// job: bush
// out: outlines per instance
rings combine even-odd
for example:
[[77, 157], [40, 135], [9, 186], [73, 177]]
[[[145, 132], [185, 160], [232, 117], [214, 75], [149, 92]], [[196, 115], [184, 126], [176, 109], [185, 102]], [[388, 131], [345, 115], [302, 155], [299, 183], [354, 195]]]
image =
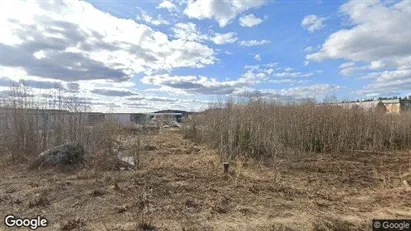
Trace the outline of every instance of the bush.
[[185, 136], [210, 145], [218, 149], [226, 160], [237, 155], [244, 155], [252, 157], [266, 157], [282, 155], [288, 152], [342, 152], [358, 150], [376, 151], [411, 148], [411, 116], [408, 112], [397, 115], [383, 114], [378, 111], [366, 111], [359, 108], [346, 109], [339, 106], [328, 104], [321, 105], [310, 102], [299, 104], [283, 104], [256, 99], [243, 104], [230, 102], [214, 106], [187, 121], [183, 129]]
[[20, 161], [33, 158], [43, 151], [62, 144], [71, 143], [82, 144], [88, 153], [95, 153], [102, 150], [110, 154], [113, 149], [116, 137], [119, 133], [121, 126], [113, 121], [106, 120], [93, 126], [89, 126], [87, 112], [89, 108], [87, 102], [81, 102], [77, 97], [66, 97], [64, 98], [60, 95], [52, 96], [49, 102], [40, 102], [34, 96], [30, 97], [28, 93], [22, 94], [22, 89], [13, 87], [11, 96], [0, 96], [0, 155], [10, 155], [14, 161]]

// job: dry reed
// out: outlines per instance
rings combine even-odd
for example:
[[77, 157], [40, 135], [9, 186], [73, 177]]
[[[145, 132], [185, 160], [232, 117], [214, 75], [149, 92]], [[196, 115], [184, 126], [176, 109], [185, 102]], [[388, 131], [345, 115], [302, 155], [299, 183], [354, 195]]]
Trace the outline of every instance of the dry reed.
[[254, 98], [245, 103], [235, 103], [231, 101], [214, 105], [204, 112], [193, 117], [184, 124], [183, 131], [185, 136], [198, 142], [205, 143], [219, 150], [223, 160], [230, 159], [238, 155], [243, 155], [254, 158], [283, 156], [292, 153], [301, 153], [312, 152], [321, 153], [325, 152], [342, 153], [349, 151], [362, 150], [372, 151], [393, 150], [411, 148], [411, 115], [408, 111], [400, 114], [386, 114], [379, 111], [368, 111], [358, 108], [347, 109], [339, 106], [328, 104], [317, 104], [313, 102], [309, 102], [298, 104], [283, 104]]

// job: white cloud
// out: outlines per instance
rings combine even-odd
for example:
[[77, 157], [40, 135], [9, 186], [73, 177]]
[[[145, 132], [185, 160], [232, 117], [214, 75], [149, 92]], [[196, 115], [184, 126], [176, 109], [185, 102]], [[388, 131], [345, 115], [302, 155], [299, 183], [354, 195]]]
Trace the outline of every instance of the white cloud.
[[349, 68], [350, 67], [354, 67], [355, 65], [355, 63], [353, 62], [344, 62], [346, 63], [342, 63], [339, 67], [341, 69]]
[[261, 41], [255, 40], [249, 40], [245, 41], [241, 41], [239, 42], [240, 46], [247, 46], [245, 47], [257, 46], [264, 45], [270, 43], [270, 41], [268, 40], [259, 40]]
[[171, 76], [167, 74], [162, 75], [145, 76], [140, 80], [146, 84], [151, 84], [159, 86], [171, 88], [180, 91], [191, 94], [216, 95], [225, 95], [233, 93], [237, 88], [248, 85], [252, 84], [252, 82], [246, 78], [241, 78], [237, 80], [233, 81], [220, 81], [214, 78], [210, 78], [202, 76]]
[[310, 77], [314, 75], [311, 73], [294, 72], [279, 72], [277, 73], [273, 73], [272, 76], [277, 77]]
[[327, 94], [334, 93], [342, 89], [340, 86], [332, 84], [315, 84], [309, 86], [290, 88], [286, 89], [282, 89], [277, 92], [281, 95], [286, 96], [292, 96], [298, 98], [308, 98], [323, 97], [327, 95]]
[[210, 35], [202, 33], [195, 23], [191, 23], [193, 22], [190, 22], [186, 23], [177, 23], [172, 29], [174, 33], [174, 37], [180, 39], [190, 41], [202, 42], [205, 41], [211, 41], [214, 43], [218, 45], [230, 43], [233, 43], [238, 40], [236, 33], [232, 32], [224, 33], [225, 34], [216, 33], [210, 34]]
[[157, 15], [157, 16], [158, 17], [154, 18], [147, 13], [143, 11], [142, 10], [141, 16], [137, 15], [136, 18], [136, 20], [143, 21], [150, 24], [157, 26], [162, 25], [168, 25], [169, 23], [168, 21], [164, 19], [161, 15]]
[[285, 80], [277, 81], [292, 84], [305, 83], [309, 80], [298, 80], [298, 78], [304, 78], [312, 76], [312, 73], [293, 72], [294, 69], [287, 67], [288, 72], [277, 72], [276, 70], [285, 69], [280, 67], [279, 67], [277, 63], [270, 63], [266, 64], [262, 64], [247, 66], [245, 66], [245, 71], [238, 79], [227, 81], [221, 81], [216, 79], [203, 76], [195, 76], [191, 75], [185, 76], [178, 76], [166, 74], [156, 75], [149, 75], [145, 76], [141, 79], [141, 83], [154, 85], [160, 87], [160, 89], [151, 89], [153, 90], [169, 92], [175, 94], [191, 94], [214, 95], [233, 95], [245, 88], [248, 88], [257, 84], [268, 82], [275, 82], [274, 78], [283, 78], [290, 77], [297, 78], [297, 80]]
[[118, 89], [113, 89], [101, 88], [97, 88], [90, 91], [90, 92], [94, 94], [107, 96], [122, 97], [135, 95], [139, 95], [136, 93], [128, 90]]
[[0, 87], [23, 87], [23, 86], [29, 89], [42, 89], [47, 91], [48, 90], [59, 90], [71, 92], [78, 92], [80, 87], [78, 83], [71, 82], [57, 81], [52, 79], [36, 78], [20, 78], [0, 77]]
[[183, 40], [201, 42], [207, 40], [209, 40], [209, 36], [201, 33], [198, 28], [197, 25], [191, 22], [187, 22], [189, 23], [177, 23], [172, 29], [175, 38]]
[[383, 68], [387, 65], [386, 64], [384, 61], [380, 60], [376, 61], [374, 61], [370, 62], [369, 69], [370, 69], [374, 70]]
[[398, 65], [407, 63], [407, 57], [409, 57], [411, 48], [410, 44], [411, 30], [405, 29], [410, 27], [411, 7], [408, 1], [402, 1], [391, 6], [387, 6], [375, 1], [357, 1], [351, 1], [345, 4], [341, 8], [341, 12], [347, 15], [352, 22], [353, 27], [349, 29], [342, 29], [330, 35], [323, 44], [320, 51], [306, 56], [310, 60], [320, 61], [326, 59], [343, 59], [355, 61], [364, 61], [368, 62], [377, 61], [381, 61], [385, 59], [395, 59]]
[[255, 60], [260, 61], [261, 61], [261, 55], [260, 54], [256, 54], [254, 57]]
[[213, 19], [217, 21], [220, 27], [224, 27], [230, 23], [236, 18], [238, 14], [254, 8], [258, 8], [265, 4], [265, 0], [209, 0], [188, 0], [187, 6], [183, 12], [190, 18], [201, 19]]
[[[275, 82], [280, 83], [278, 82], [284, 81], [284, 78], [294, 78], [296, 79], [301, 78], [305, 79], [314, 75], [314, 74], [310, 72], [306, 73], [305, 72], [295, 71], [294, 68], [288, 67], [283, 68], [277, 63], [270, 63], [266, 64], [248, 65], [243, 67], [248, 71], [242, 76], [254, 81], [254, 83], [265, 82]], [[298, 83], [298, 80], [294, 80], [294, 83]], [[278, 77], [282, 79], [277, 81]]]
[[301, 26], [311, 32], [311, 33], [317, 30], [319, 30], [323, 28], [324, 27], [323, 22], [325, 19], [326, 18], [315, 16], [317, 15], [308, 15], [306, 16], [305, 16], [301, 23]]
[[311, 52], [313, 49], [313, 47], [311, 46], [309, 46], [303, 49], [305, 50], [303, 51], [307, 52]]
[[273, 98], [277, 100], [283, 101], [309, 99], [307, 98], [314, 99], [319, 99], [331, 94], [335, 93], [343, 88], [337, 85], [329, 84], [314, 84], [312, 85], [299, 87], [283, 88], [279, 90], [273, 89], [261, 89], [257, 90], [253, 89], [243, 89], [236, 92], [235, 94], [241, 96], [247, 96], [251, 94], [257, 94], [261, 95], [265, 97]]
[[33, 54], [34, 57], [38, 59], [42, 59], [46, 57], [45, 52], [43, 50], [39, 50], [41, 51], [38, 51], [34, 53]]
[[268, 82], [274, 84], [288, 84], [293, 86], [294, 85], [301, 84], [305, 84], [311, 82], [308, 80], [303, 80], [287, 79], [271, 79], [273, 80], [269, 80]]
[[361, 90], [357, 92], [357, 93], [371, 97], [372, 96], [379, 96], [390, 95], [388, 96], [397, 95], [403, 91], [405, 92], [411, 90], [411, 69], [406, 69], [402, 70], [398, 69], [399, 70], [377, 72], [373, 72], [361, 77], [361, 78], [372, 79], [376, 80], [372, 83], [367, 85]]
[[253, 14], [250, 14], [240, 17], [239, 22], [242, 27], [252, 27], [257, 25], [264, 21], [263, 20], [263, 19], [257, 17]]
[[[307, 73], [296, 71], [292, 68], [288, 67], [284, 68], [279, 66], [278, 63], [269, 63], [267, 64], [262, 64], [247, 66], [245, 66], [246, 71], [243, 77], [253, 81], [254, 84], [265, 82], [273, 83], [278, 84], [284, 83], [291, 84], [301, 84], [310, 81], [306, 78], [313, 76], [313, 73]], [[285, 69], [288, 71], [280, 71]], [[292, 77], [294, 79], [288, 79]], [[298, 79], [302, 77], [304, 79]]]
[[[200, 68], [216, 63], [215, 50], [196, 41], [189, 41], [179, 38], [171, 38], [166, 34], [152, 28], [144, 23], [138, 23], [131, 19], [119, 18], [95, 8], [89, 3], [82, 1], [59, 1], [55, 2], [47, 1], [7, 1], [1, 3], [0, 12], [0, 42], [2, 54], [7, 53], [7, 58], [0, 59], [0, 88], [7, 89], [10, 82], [24, 84], [33, 95], [40, 98], [42, 94], [55, 94], [57, 90], [61, 88], [69, 94], [76, 92], [82, 96], [92, 99], [92, 109], [98, 111], [104, 111], [108, 104], [114, 101], [112, 97], [123, 98], [127, 95], [141, 94], [141, 91], [136, 90], [131, 78], [141, 73], [150, 74], [172, 70], [183, 67]], [[116, 101], [116, 111], [137, 111], [141, 109], [123, 107], [123, 101]], [[159, 102], [148, 105], [144, 110], [151, 110], [165, 105]], [[154, 22], [159, 18], [146, 18], [150, 23], [159, 24], [164, 22]]]
[[211, 39], [214, 43], [220, 45], [220, 44], [233, 43], [237, 41], [238, 39], [236, 33], [232, 32], [229, 32], [224, 34], [216, 33], [214, 35]]
[[282, 68], [279, 67], [279, 64], [275, 62], [272, 63], [262, 64], [252, 65], [248, 65], [244, 66], [244, 69], [251, 70], [263, 70], [268, 69], [266, 68], [272, 69], [273, 72], [274, 68], [278, 70]]
[[177, 11], [177, 8], [175, 4], [167, 0], [165, 0], [161, 2], [156, 8], [162, 9], [160, 8], [166, 9], [170, 12]]
[[344, 62], [346, 63], [342, 63], [339, 67], [340, 69], [340, 73], [345, 76], [350, 76], [354, 73], [360, 71], [369, 69], [369, 66], [357, 66], [355, 62]]
[[[375, 72], [371, 73], [375, 82], [364, 87], [364, 91], [368, 94], [376, 95], [385, 93], [390, 94], [394, 92], [400, 93], [410, 87], [409, 82], [411, 75], [407, 70], [411, 70], [411, 30], [407, 29], [411, 27], [410, 19], [411, 17], [411, 5], [407, 0], [396, 2], [392, 4], [385, 4], [378, 1], [369, 1], [353, 0], [341, 6], [340, 10], [343, 14], [347, 15], [351, 23], [351, 28], [347, 29], [342, 29], [330, 35], [322, 45], [320, 51], [306, 55], [306, 60], [321, 61], [327, 59], [343, 59], [349, 61], [341, 66], [343, 74], [347, 75], [359, 70], [364, 71], [368, 69], [373, 71], [381, 69], [387, 69], [379, 72]], [[357, 62], [369, 64], [357, 67], [352, 64]]]
[[121, 81], [126, 80], [138, 73], [166, 70], [182, 67], [203, 67], [214, 63], [216, 59], [214, 49], [196, 42], [179, 39], [170, 40], [167, 35], [142, 24], [138, 24], [134, 20], [118, 18], [95, 8], [89, 3], [82, 1], [70, 1], [53, 3], [44, 1], [23, 2], [15, 1], [8, 1], [2, 4], [0, 15], [0, 39], [2, 52], [7, 53], [8, 58], [0, 60], [1, 66], [22, 69], [25, 75], [64, 80], [68, 81], [96, 79], [113, 79]]

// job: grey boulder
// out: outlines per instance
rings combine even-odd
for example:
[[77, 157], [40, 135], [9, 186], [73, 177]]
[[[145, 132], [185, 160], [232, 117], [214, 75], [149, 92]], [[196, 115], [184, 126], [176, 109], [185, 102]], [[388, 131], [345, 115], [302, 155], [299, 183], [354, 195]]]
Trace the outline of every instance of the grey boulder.
[[85, 151], [82, 145], [70, 143], [71, 144], [66, 144], [54, 147], [43, 152], [39, 154], [33, 163], [31, 167], [37, 167], [58, 166], [73, 165], [83, 163], [84, 159], [84, 155]]

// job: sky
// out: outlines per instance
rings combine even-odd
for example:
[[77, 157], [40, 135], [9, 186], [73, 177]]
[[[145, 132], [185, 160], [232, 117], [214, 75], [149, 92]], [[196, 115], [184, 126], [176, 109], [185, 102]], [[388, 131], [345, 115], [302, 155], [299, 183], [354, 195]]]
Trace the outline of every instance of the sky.
[[319, 101], [329, 98], [352, 100], [411, 95], [411, 0], [382, 0], [304, 0], [150, 0], [132, 1], [110, 0], [68, 1], [0, 1], [0, 95], [6, 97], [11, 94], [10, 85], [19, 86], [28, 90], [34, 99], [41, 101], [58, 93], [70, 97], [74, 96], [90, 103], [93, 111], [146, 112], [164, 109], [176, 109], [196, 111], [205, 109], [210, 103], [231, 97], [244, 97], [255, 94], [275, 100], [286, 101], [311, 98]]

